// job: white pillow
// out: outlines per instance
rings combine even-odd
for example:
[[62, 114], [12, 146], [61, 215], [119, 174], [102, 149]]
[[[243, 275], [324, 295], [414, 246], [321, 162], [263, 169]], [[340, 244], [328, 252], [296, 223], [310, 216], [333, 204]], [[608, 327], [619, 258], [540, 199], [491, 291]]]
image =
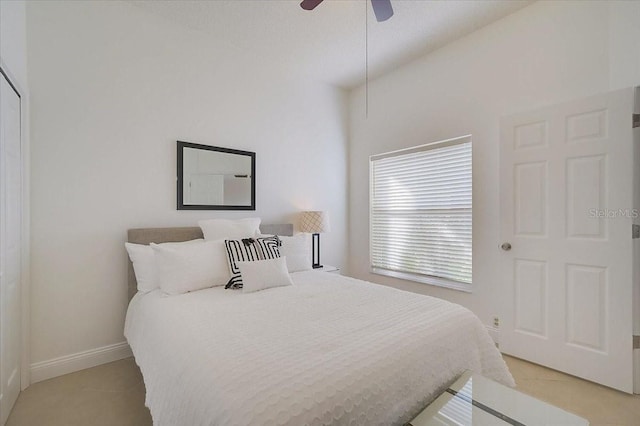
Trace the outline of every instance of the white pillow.
[[156, 276], [154, 252], [150, 246], [146, 245], [129, 243], [126, 241], [125, 246], [131, 260], [132, 261], [137, 283], [137, 290], [140, 292], [148, 292], [158, 288]]
[[279, 237], [282, 243], [280, 250], [281, 256], [286, 257], [287, 266], [289, 272], [303, 271], [312, 269], [310, 234], [300, 233], [291, 237], [281, 236]]
[[274, 287], [287, 286], [294, 284], [287, 270], [286, 261], [283, 257], [272, 259], [237, 263], [242, 276], [243, 286], [242, 290], [244, 294]]
[[215, 241], [205, 241], [200, 244], [193, 244], [174, 246], [151, 244], [155, 255], [156, 271], [160, 288], [166, 293], [171, 295], [184, 293], [210, 287], [225, 285], [231, 277], [227, 265], [225, 248], [223, 239]]
[[[125, 246], [131, 260], [132, 261], [137, 284], [137, 290], [140, 292], [149, 292], [159, 288], [156, 272], [155, 256], [154, 252], [150, 245], [137, 244], [126, 242]], [[196, 239], [183, 242], [165, 243], [159, 244], [163, 246], [172, 246], [184, 244], [188, 244], [205, 241], [202, 239]]]
[[261, 218], [248, 218], [244, 219], [235, 220], [221, 219], [212, 219], [199, 221], [198, 224], [203, 232], [205, 240], [234, 239], [240, 239], [250, 237], [254, 237], [259, 234], [259, 226], [261, 222]]

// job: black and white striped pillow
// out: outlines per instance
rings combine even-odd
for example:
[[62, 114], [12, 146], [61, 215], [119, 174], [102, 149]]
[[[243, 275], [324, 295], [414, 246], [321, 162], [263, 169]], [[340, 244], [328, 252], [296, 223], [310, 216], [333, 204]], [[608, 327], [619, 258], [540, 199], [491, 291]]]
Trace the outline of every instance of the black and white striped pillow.
[[225, 246], [227, 253], [229, 269], [231, 273], [231, 277], [224, 289], [234, 288], [232, 289], [242, 288], [242, 282], [240, 270], [237, 265], [238, 262], [253, 261], [261, 260], [261, 253], [255, 239], [251, 238], [239, 240], [225, 240]]
[[276, 235], [270, 237], [258, 238], [257, 241], [261, 256], [261, 260], [265, 260], [278, 258], [281, 256], [280, 249], [282, 243], [280, 238]]

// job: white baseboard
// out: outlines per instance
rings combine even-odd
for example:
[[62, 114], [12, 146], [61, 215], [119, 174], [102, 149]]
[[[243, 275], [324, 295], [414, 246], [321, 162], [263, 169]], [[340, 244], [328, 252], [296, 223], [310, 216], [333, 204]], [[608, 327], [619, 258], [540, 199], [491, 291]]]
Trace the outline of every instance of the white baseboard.
[[115, 344], [109, 345], [45, 361], [34, 363], [30, 365], [31, 381], [32, 384], [44, 380], [111, 362], [132, 356], [130, 346], [125, 342]]
[[498, 347], [499, 349], [499, 342], [500, 344], [499, 337], [499, 329], [495, 327], [487, 325], [485, 325], [486, 328], [490, 336], [493, 340], [497, 348]]

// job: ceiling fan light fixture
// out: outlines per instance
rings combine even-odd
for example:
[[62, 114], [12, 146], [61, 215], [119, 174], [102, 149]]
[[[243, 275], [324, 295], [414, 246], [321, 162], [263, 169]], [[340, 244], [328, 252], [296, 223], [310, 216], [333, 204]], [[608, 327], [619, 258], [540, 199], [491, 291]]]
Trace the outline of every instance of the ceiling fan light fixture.
[[[371, 0], [372, 8], [373, 6], [374, 13], [378, 22], [382, 22], [387, 20], [393, 16], [394, 12], [391, 4], [391, 0]], [[300, 4], [301, 8], [305, 10], [312, 10], [316, 8], [323, 0], [303, 0]]]
[[305, 10], [312, 10], [320, 4], [323, 0], [303, 0], [300, 4], [301, 8]]
[[391, 0], [371, 0], [372, 5], [374, 13], [378, 22], [382, 22], [387, 20], [393, 16], [394, 12], [391, 4]]

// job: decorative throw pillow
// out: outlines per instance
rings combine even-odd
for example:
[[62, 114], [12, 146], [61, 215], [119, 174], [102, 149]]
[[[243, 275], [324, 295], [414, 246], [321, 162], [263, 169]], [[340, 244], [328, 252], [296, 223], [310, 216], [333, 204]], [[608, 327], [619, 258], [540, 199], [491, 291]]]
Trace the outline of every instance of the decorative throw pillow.
[[256, 261], [261, 259], [260, 249], [255, 239], [251, 238], [245, 238], [241, 240], [225, 240], [224, 243], [226, 248], [228, 264], [231, 277], [228, 281], [225, 287], [226, 289], [233, 288], [242, 288], [242, 280], [240, 270], [238, 266], [238, 262], [249, 262]]
[[242, 275], [243, 283], [243, 293], [247, 293], [275, 287], [288, 286], [293, 284], [292, 280], [288, 273], [285, 258], [276, 258], [251, 262], [237, 262]]
[[273, 259], [281, 257], [280, 246], [281, 248], [282, 242], [278, 236], [271, 236], [269, 237], [258, 238], [256, 241], [261, 255], [260, 259]]

